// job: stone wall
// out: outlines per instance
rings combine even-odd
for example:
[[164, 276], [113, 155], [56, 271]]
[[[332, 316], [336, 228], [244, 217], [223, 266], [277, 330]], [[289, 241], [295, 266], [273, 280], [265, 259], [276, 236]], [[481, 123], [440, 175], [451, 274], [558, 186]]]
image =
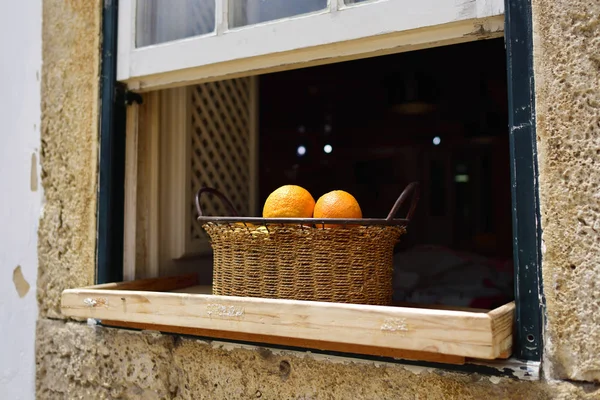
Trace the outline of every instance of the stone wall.
[[547, 303], [546, 357], [549, 376], [556, 378], [600, 382], [600, 2], [596, 0], [534, 0], [535, 70], [537, 125], [540, 176], [539, 180], [543, 235], [543, 270], [544, 292]]
[[138, 332], [41, 319], [38, 324], [37, 389], [39, 398], [66, 398], [100, 399], [107, 398], [136, 399], [264, 399], [268, 400], [301, 399], [390, 399], [404, 400], [491, 399], [515, 400], [572, 399], [589, 399], [598, 398], [594, 387], [561, 383], [548, 384], [429, 369], [348, 359], [344, 362], [337, 358], [323, 359], [292, 352], [273, 352], [266, 349], [255, 349], [150, 332]]
[[[101, 1], [43, 1], [42, 144], [42, 181], [46, 200], [39, 230], [39, 263], [38, 296], [40, 315], [37, 332], [37, 389], [39, 398], [263, 398], [267, 399], [352, 398], [437, 399], [460, 398], [547, 399], [600, 398], [600, 389], [595, 385], [548, 381], [543, 383], [526, 382], [366, 362], [335, 363], [299, 353], [279, 354], [243, 348], [224, 349], [212, 344], [188, 338], [95, 327], [47, 318], [60, 318], [60, 294], [63, 289], [93, 284], [95, 263], [97, 168]], [[547, 377], [587, 381], [600, 379], [600, 315], [599, 311], [600, 249], [598, 230], [600, 226], [600, 174], [597, 163], [600, 158], [600, 88], [599, 27], [600, 3], [596, 0], [534, 0], [538, 137], [540, 156], [540, 189], [544, 235], [543, 271], [548, 308], [546, 338]]]
[[96, 214], [98, 155], [99, 84], [101, 16], [101, 0], [79, 1], [43, 0], [42, 45], [43, 66], [42, 70], [41, 175], [45, 198], [38, 236], [38, 254], [39, 260], [37, 288], [40, 317], [60, 317], [60, 294], [65, 289], [93, 284], [95, 272]]

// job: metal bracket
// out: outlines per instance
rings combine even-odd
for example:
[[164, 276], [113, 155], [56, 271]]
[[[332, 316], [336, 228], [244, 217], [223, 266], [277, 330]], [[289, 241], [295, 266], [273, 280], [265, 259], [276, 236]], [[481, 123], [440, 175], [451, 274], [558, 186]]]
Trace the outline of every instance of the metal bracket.
[[125, 91], [124, 95], [125, 103], [127, 106], [132, 105], [134, 102], [140, 105], [143, 104], [143, 97], [138, 93], [126, 90]]

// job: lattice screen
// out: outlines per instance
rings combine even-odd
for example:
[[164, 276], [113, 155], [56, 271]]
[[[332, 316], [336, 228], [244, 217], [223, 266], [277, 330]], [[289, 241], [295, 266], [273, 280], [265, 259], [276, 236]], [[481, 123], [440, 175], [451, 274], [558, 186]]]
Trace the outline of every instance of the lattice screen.
[[[251, 135], [256, 134], [252, 122], [253, 102], [254, 100], [252, 78], [240, 78], [196, 85], [192, 90], [191, 97], [192, 106], [191, 111], [191, 190], [193, 194], [202, 186], [211, 186], [223, 192], [230, 200], [240, 215], [250, 215], [251, 196], [255, 170], [251, 164], [253, 159], [252, 139]], [[228, 215], [227, 211], [216, 198], [206, 197], [202, 201], [202, 206], [207, 215]], [[198, 222], [192, 219], [190, 230], [192, 242], [206, 242], [208, 238]], [[189, 200], [193, 216], [197, 215], [193, 200]]]

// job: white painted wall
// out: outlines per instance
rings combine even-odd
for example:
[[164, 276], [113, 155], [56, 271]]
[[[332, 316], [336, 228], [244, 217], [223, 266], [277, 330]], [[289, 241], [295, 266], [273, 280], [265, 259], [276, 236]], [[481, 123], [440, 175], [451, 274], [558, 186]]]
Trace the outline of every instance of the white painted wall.
[[[0, 399], [35, 399], [35, 322], [37, 318], [36, 288], [37, 268], [37, 231], [43, 196], [39, 176], [40, 118], [40, 101], [42, 4], [40, 0], [16, 1], [12, 0], [0, 0], [0, 86]], [[13, 274], [17, 266], [21, 267], [23, 277], [30, 286], [28, 291], [20, 296], [13, 281]], [[32, 156], [36, 159], [32, 166]]]

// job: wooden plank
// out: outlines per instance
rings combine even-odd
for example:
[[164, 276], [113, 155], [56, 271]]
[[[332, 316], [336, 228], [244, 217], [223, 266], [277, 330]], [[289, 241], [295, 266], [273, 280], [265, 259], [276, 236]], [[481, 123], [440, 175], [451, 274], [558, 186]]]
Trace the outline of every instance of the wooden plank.
[[[514, 316], [515, 305], [513, 301], [491, 311], [479, 308], [439, 305], [419, 304], [411, 303], [397, 302], [392, 305], [398, 307], [403, 307], [427, 309], [449, 310], [491, 314], [492, 327], [491, 327], [493, 342], [497, 349], [498, 356], [495, 358], [508, 359], [512, 354], [512, 331]], [[452, 364], [459, 363], [460, 360], [441, 361], [437, 361], [431, 358], [433, 353], [422, 353], [416, 352], [417, 354], [408, 353], [403, 356], [399, 356], [396, 358], [403, 358], [409, 360], [416, 360], [436, 362], [444, 362]], [[179, 293], [212, 294], [212, 287], [204, 285], [197, 285], [174, 290], [171, 292]], [[370, 352], [376, 350], [369, 350], [369, 353], [362, 353], [358, 350], [357, 354], [366, 354], [379, 355], [383, 357], [396, 357], [391, 355], [377, 354]], [[246, 340], [240, 338], [224, 336], [214, 336], [235, 340]], [[342, 351], [330, 346], [322, 348], [322, 350]], [[270, 339], [264, 343], [283, 344], [287, 343], [281, 343]], [[171, 331], [165, 330], [165, 332], [184, 333], [177, 331]], [[385, 349], [389, 351], [393, 351], [393, 349]], [[294, 346], [291, 344], [286, 345]]]
[[493, 310], [488, 313], [491, 319], [491, 328], [493, 336], [492, 340], [495, 348], [495, 352], [498, 353], [498, 358], [508, 358], [512, 352], [513, 332], [515, 309], [515, 301], [504, 305]]
[[238, 341], [249, 342], [257, 344], [267, 344], [325, 351], [333, 351], [343, 353], [368, 355], [398, 359], [433, 362], [460, 365], [465, 363], [464, 357], [425, 352], [370, 346], [338, 343], [331, 341], [322, 341], [292, 338], [283, 338], [275, 336], [213, 330], [163, 325], [137, 323], [120, 321], [102, 320], [102, 324], [106, 326], [145, 330], [153, 330], [162, 332]]
[[186, 275], [169, 277], [152, 278], [130, 281], [110, 283], [86, 287], [81, 290], [87, 289], [100, 291], [105, 290], [111, 290], [132, 291], [141, 290], [150, 292], [164, 292], [181, 289], [188, 287], [192, 287], [198, 283], [197, 274], [190, 274]]
[[479, 313], [486, 313], [490, 312], [490, 310], [460, 306], [456, 306], [433, 304], [435, 305], [423, 304], [412, 303], [402, 302], [393, 302], [393, 306], [404, 307], [414, 308], [435, 309], [446, 310], [461, 311]]
[[[136, 175], [126, 182], [126, 190], [135, 191], [135, 208], [126, 208], [126, 218], [132, 218], [131, 213], [135, 212], [135, 236], [125, 230], [126, 237], [135, 239], [135, 243], [128, 246], [135, 251], [135, 278], [141, 279], [159, 276], [159, 261], [160, 228], [159, 224], [160, 170], [160, 122], [161, 118], [160, 107], [162, 92], [157, 91], [144, 94], [144, 103], [138, 106], [137, 163]], [[135, 189], [128, 185], [136, 185]]]
[[123, 278], [126, 280], [134, 280], [136, 276], [137, 240], [137, 201], [138, 195], [137, 191], [138, 171], [138, 105], [134, 103], [127, 110], [126, 121], [126, 140], [125, 173], [124, 219], [123, 260]]
[[171, 290], [169, 291], [176, 293], [202, 294], [211, 295], [212, 293], [212, 286], [208, 285], [195, 285], [193, 286]]
[[148, 202], [148, 219], [147, 230], [148, 238], [146, 247], [147, 253], [148, 268], [145, 272], [147, 277], [158, 277], [160, 269], [160, 241], [161, 237], [160, 222], [160, 200], [161, 184], [160, 179], [161, 157], [160, 140], [161, 108], [163, 92], [153, 92], [148, 98], [147, 115], [148, 121], [148, 139], [149, 153], [146, 159], [148, 168], [148, 191], [149, 197]]
[[190, 205], [189, 188], [190, 173], [188, 153], [191, 139], [189, 135], [190, 124], [188, 110], [190, 106], [189, 95], [191, 88], [184, 87], [168, 90], [163, 93], [164, 101], [162, 105], [160, 141], [161, 145], [160, 192], [160, 217], [159, 222], [161, 229], [159, 257], [162, 273], [169, 270], [167, 266], [171, 260], [180, 258], [186, 255], [186, 244], [189, 221], [187, 211]]
[[[475, 313], [481, 313], [486, 314], [491, 312], [495, 312], [494, 316], [498, 318], [506, 314], [509, 316], [513, 308], [511, 308], [509, 303], [497, 309], [490, 311], [490, 310], [460, 306], [440, 305], [435, 305], [400, 302], [395, 302], [391, 305], [395, 307], [400, 307], [420, 309], [446, 310], [455, 311], [459, 311]], [[171, 292], [180, 293], [203, 294], [212, 294], [212, 286], [208, 285], [197, 285], [173, 290]]]
[[[70, 289], [63, 292], [62, 310], [66, 316], [124, 321], [128, 322], [261, 335], [292, 339], [334, 342], [344, 345], [368, 346], [487, 359], [497, 358], [505, 349], [507, 341], [494, 342], [493, 327], [502, 327], [496, 335], [500, 338], [506, 334], [505, 323], [494, 323], [493, 319], [499, 318], [505, 321], [512, 317], [514, 307], [502, 307], [491, 313], [480, 313], [448, 310], [376, 306], [252, 298], [218, 296], [184, 293], [159, 293], [147, 291], [148, 283], [136, 285], [147, 290], [129, 291], [122, 287]], [[160, 286], [164, 291], [166, 286], [154, 281], [150, 286], [155, 287]]]
[[[483, 313], [487, 314], [491, 310], [458, 306], [440, 305], [432, 305], [401, 302], [394, 302], [392, 305], [396, 307], [401, 307], [423, 309], [429, 309], [448, 310], [469, 312], [478, 313]], [[212, 294], [212, 286], [208, 285], [197, 285], [173, 290], [171, 292], [180, 293], [205, 294]], [[510, 307], [506, 308], [507, 309], [499, 308], [495, 315], [501, 316], [505, 312], [511, 312]]]

